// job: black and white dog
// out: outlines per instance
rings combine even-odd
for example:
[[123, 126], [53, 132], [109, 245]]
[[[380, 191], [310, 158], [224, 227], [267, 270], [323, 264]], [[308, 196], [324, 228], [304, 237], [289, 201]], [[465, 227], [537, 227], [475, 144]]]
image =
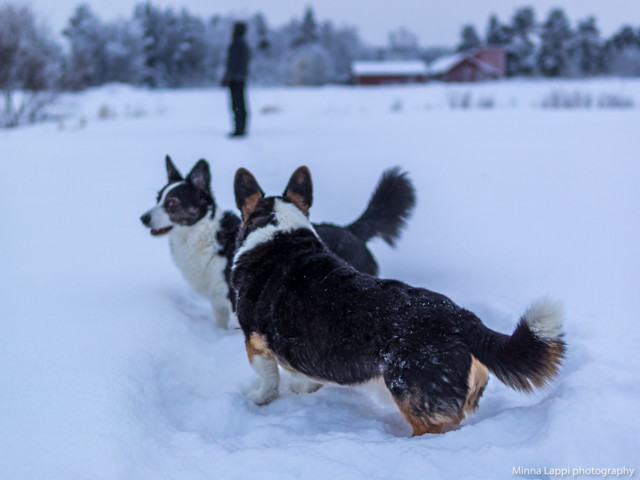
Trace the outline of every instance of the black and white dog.
[[142, 216], [141, 220], [154, 236], [168, 235], [173, 261], [192, 288], [211, 302], [217, 326], [221, 328], [227, 328], [231, 314], [234, 309], [235, 294], [229, 286], [230, 268], [235, 251], [236, 239], [240, 221], [237, 215], [230, 211], [222, 211], [217, 205], [212, 194], [210, 184], [211, 180], [209, 165], [205, 160], [199, 160], [185, 179], [172, 162], [170, 157], [166, 155], [166, 166], [169, 182], [158, 192], [157, 205]]
[[[204, 160], [198, 161], [186, 178], [182, 176], [168, 155], [166, 161], [168, 182], [158, 194], [157, 205], [140, 217], [143, 224], [150, 228], [153, 236], [168, 234], [173, 261], [192, 288], [211, 302], [217, 326], [226, 329], [231, 313], [234, 309], [235, 295], [229, 284], [229, 277], [240, 220], [234, 212], [221, 211], [216, 204], [210, 185], [211, 177], [208, 163]], [[380, 237], [393, 247], [415, 204], [415, 191], [407, 176], [396, 167], [384, 172], [363, 214], [353, 224], [341, 226], [325, 223], [314, 226], [331, 250], [361, 271], [375, 275], [378, 271], [378, 266], [366, 243], [374, 237]]]
[[509, 387], [525, 392], [543, 386], [555, 377], [565, 353], [561, 307], [549, 301], [537, 301], [525, 313], [511, 336], [491, 331], [472, 313], [458, 306], [445, 296], [393, 280], [384, 280], [359, 272], [330, 251], [318, 236], [307, 215], [312, 202], [312, 184], [308, 168], [302, 167], [294, 172], [282, 197], [266, 197], [251, 173], [243, 169], [238, 170], [235, 180], [236, 203], [242, 213], [238, 247], [234, 260], [231, 281], [237, 292], [237, 316], [244, 334], [249, 361], [261, 378], [260, 387], [248, 395], [258, 404], [265, 404], [277, 398], [279, 381], [278, 365], [307, 378], [307, 392], [319, 388], [313, 381], [353, 385], [381, 378], [403, 415], [413, 428], [413, 434], [438, 433], [460, 422], [466, 414], [475, 410], [491, 371]]

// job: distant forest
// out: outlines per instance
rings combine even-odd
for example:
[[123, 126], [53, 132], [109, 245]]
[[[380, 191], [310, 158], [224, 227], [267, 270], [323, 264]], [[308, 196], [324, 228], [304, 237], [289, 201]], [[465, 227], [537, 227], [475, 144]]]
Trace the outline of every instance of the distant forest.
[[[493, 14], [488, 18], [485, 32], [479, 33], [470, 25], [461, 27], [460, 42], [457, 46], [424, 47], [419, 45], [415, 34], [402, 28], [390, 33], [388, 45], [374, 48], [362, 41], [355, 26], [337, 26], [330, 21], [318, 21], [311, 8], [307, 8], [302, 15], [279, 27], [271, 26], [263, 14], [257, 13], [248, 19], [248, 41], [252, 50], [251, 83], [263, 85], [318, 85], [349, 82], [351, 62], [356, 59], [421, 59], [428, 63], [440, 56], [485, 45], [503, 46], [507, 54], [507, 75], [513, 77], [559, 77], [640, 76], [640, 28], [625, 25], [609, 38], [603, 38], [593, 17], [582, 20], [573, 26], [561, 8], [552, 10], [545, 19], [538, 19], [533, 8], [521, 7], [506, 23]], [[119, 82], [156, 88], [218, 85], [222, 75], [234, 17], [219, 15], [204, 19], [184, 9], [161, 8], [147, 2], [136, 5], [130, 18], [105, 22], [86, 5], [78, 6], [59, 37], [41, 25], [31, 8], [3, 4], [0, 8], [0, 88], [7, 96], [9, 91], [75, 91], [112, 82]]]

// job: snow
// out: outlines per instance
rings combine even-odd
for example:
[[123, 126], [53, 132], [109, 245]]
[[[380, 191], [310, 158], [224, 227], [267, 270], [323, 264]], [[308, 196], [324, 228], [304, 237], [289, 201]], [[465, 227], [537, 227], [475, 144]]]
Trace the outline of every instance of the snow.
[[[513, 468], [639, 468], [640, 424], [638, 339], [640, 266], [639, 141], [640, 81], [607, 80], [584, 82], [505, 82], [468, 86], [432, 84], [411, 87], [290, 89], [250, 89], [251, 135], [242, 141], [226, 139], [230, 123], [225, 90], [144, 91], [116, 85], [62, 98], [60, 110], [70, 114], [65, 120], [0, 132], [0, 216], [2, 220], [0, 306], [0, 479], [261, 479], [328, 478], [369, 479], [513, 478]], [[280, 399], [260, 408], [245, 397], [259, 382], [247, 361], [241, 332], [215, 329], [209, 303], [191, 291], [170, 260], [167, 240], [151, 237], [138, 218], [155, 203], [156, 192], [165, 182], [164, 157], [168, 152], [184, 174], [200, 157], [211, 161], [215, 198], [223, 208], [234, 209], [232, 178], [238, 166], [250, 169], [268, 194], [281, 193], [295, 167], [309, 165], [314, 181], [313, 221], [350, 222], [360, 214], [382, 170], [397, 164], [409, 171], [417, 189], [418, 205], [395, 250], [378, 240], [371, 243], [383, 275], [440, 292], [477, 313], [490, 328], [509, 333], [533, 301], [544, 296], [563, 303], [568, 357], [555, 384], [530, 396], [511, 391], [492, 377], [477, 412], [452, 433], [415, 438], [384, 390], [377, 384], [354, 388], [327, 386], [312, 394], [292, 394], [290, 377], [284, 372]], [[631, 98], [634, 108], [543, 109], [543, 98], [556, 91]], [[451, 97], [470, 96], [467, 109], [456, 109]]]
[[411, 75], [421, 75], [427, 73], [426, 65], [421, 61], [418, 60], [414, 61], [357, 61], [352, 63], [352, 73], [358, 75], [392, 75], [396, 74]]

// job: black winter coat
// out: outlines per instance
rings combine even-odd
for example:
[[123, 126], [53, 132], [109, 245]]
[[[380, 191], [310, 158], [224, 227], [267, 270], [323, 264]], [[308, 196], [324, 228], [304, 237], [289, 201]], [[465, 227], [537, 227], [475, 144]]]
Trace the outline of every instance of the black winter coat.
[[228, 53], [225, 78], [227, 82], [246, 82], [248, 75], [248, 68], [250, 57], [250, 51], [248, 46], [242, 35], [234, 35], [232, 42], [228, 49]]

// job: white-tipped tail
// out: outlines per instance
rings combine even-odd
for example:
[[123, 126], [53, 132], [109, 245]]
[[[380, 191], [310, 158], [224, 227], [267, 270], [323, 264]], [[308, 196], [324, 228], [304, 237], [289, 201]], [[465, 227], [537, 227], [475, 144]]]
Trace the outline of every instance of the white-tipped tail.
[[505, 335], [489, 329], [478, 320], [475, 331], [470, 332], [468, 344], [472, 354], [504, 383], [514, 389], [528, 392], [548, 384], [557, 374], [566, 352], [566, 344], [562, 337], [563, 310], [560, 303], [545, 298], [534, 302], [521, 318], [512, 335]]
[[534, 302], [524, 314], [524, 320], [527, 325], [535, 336], [542, 340], [556, 340], [563, 335], [562, 326], [564, 319], [564, 313], [562, 305], [560, 302], [544, 298]]

